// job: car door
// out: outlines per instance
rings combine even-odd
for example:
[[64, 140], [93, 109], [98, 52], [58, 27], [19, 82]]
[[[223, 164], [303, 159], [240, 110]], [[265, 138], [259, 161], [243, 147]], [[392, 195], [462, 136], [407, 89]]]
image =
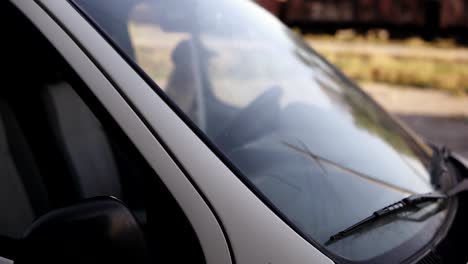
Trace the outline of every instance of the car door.
[[[166, 236], [167, 240], [153, 242], [161, 247], [154, 250], [163, 255], [166, 245], [181, 246], [191, 239], [194, 244], [188, 250], [196, 249], [198, 242], [204, 259], [207, 263], [231, 263], [229, 248], [222, 229], [213, 211], [200, 193], [166, 151], [135, 109], [130, 106], [112, 81], [100, 70], [99, 65], [88, 56], [76, 41], [34, 1], [19, 1], [15, 3], [23, 13], [15, 12], [6, 17], [5, 22], [21, 21], [8, 33], [17, 34], [12, 36], [10, 53], [17, 53], [8, 57], [12, 63], [7, 72], [14, 73], [2, 90], [2, 124], [2, 151], [8, 154], [2, 156], [2, 180], [13, 187], [3, 184], [3, 188], [14, 190], [15, 202], [4, 200], [14, 196], [3, 191], [2, 207], [4, 214], [1, 222], [5, 232], [0, 235], [1, 244], [0, 261], [14, 260], [21, 251], [16, 245], [33, 221], [54, 208], [59, 208], [80, 200], [100, 196], [115, 196], [131, 207], [135, 206], [133, 212], [142, 222], [149, 221], [148, 210], [138, 210], [139, 204], [172, 204], [171, 208], [153, 207], [155, 223], [179, 215], [171, 221], [162, 221], [158, 233]], [[36, 28], [37, 39], [21, 30], [23, 22], [27, 25], [31, 20]], [[40, 62], [34, 66], [36, 70], [26, 67], [21, 59]], [[154, 182], [138, 183], [137, 177], [147, 176], [150, 170], [153, 177], [146, 178]], [[172, 256], [174, 260], [188, 253], [181, 247], [176, 255]], [[192, 233], [196, 236], [189, 239], [176, 235]], [[40, 203], [36, 197], [55, 197]], [[114, 135], [120, 135], [125, 141], [113, 141]], [[20, 87], [27, 87], [31, 93], [26, 96]], [[19, 131], [27, 135], [11, 139], [12, 135], [19, 135]], [[39, 38], [47, 39], [46, 50]], [[49, 72], [52, 67], [64, 72]], [[20, 85], [22, 77], [28, 85]], [[43, 174], [48, 175], [46, 180], [42, 183]], [[170, 228], [171, 222], [180, 224]], [[162, 198], [157, 195], [164, 193], [168, 194]], [[17, 85], [12, 89], [6, 89], [11, 85]], [[25, 174], [28, 178], [16, 177]], [[183, 224], [185, 218], [190, 225]], [[21, 33], [29, 36], [23, 39]], [[31, 177], [36, 174], [42, 177]], [[27, 168], [31, 171], [23, 173]]]
[[189, 219], [199, 239], [208, 263], [228, 263], [234, 261], [240, 263], [302, 263], [309, 261], [320, 263], [331, 263], [327, 257], [300, 235], [278, 215], [273, 212], [271, 205], [260, 199], [258, 195], [236, 176], [234, 168], [228, 166], [203, 137], [193, 131], [179, 112], [170, 103], [162, 92], [154, 88], [154, 84], [143, 75], [116, 47], [99, 28], [71, 3], [66, 1], [50, 1], [45, 0], [33, 2], [13, 1], [40, 29], [78, 73], [88, 85], [99, 100], [116, 120], [153, 168], [157, 168], [159, 176], [177, 200]]

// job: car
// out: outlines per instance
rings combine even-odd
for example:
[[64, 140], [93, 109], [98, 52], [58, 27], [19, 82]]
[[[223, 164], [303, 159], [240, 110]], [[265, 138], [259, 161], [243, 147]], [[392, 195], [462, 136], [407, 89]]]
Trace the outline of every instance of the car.
[[2, 41], [2, 84], [0, 98], [0, 263], [285, 263], [466, 263], [468, 255], [462, 241], [467, 237], [466, 218], [467, 161], [446, 148], [423, 141], [377, 104], [351, 81], [292, 32], [250, 0], [67, 0], [1, 1]]

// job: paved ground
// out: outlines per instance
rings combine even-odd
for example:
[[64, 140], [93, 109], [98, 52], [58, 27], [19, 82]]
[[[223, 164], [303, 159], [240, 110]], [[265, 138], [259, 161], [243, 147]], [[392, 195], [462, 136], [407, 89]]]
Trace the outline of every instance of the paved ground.
[[455, 151], [461, 154], [468, 159], [468, 119], [459, 117], [457, 118], [440, 117], [417, 115], [398, 115], [398, 117], [406, 123], [410, 128], [423, 137], [433, 142], [446, 145]]
[[396, 115], [412, 129], [421, 136], [433, 142], [446, 145], [456, 151], [468, 158], [468, 97], [459, 97], [448, 95], [442, 92], [430, 90], [423, 90], [406, 87], [401, 88], [391, 87], [379, 84], [366, 84], [362, 86], [365, 91], [373, 97], [388, 110]]
[[420, 89], [408, 87], [399, 87], [382, 84], [364, 84], [360, 86], [389, 111], [400, 114], [404, 114], [445, 117], [462, 116], [468, 117], [468, 96], [454, 96], [441, 91], [426, 89]]

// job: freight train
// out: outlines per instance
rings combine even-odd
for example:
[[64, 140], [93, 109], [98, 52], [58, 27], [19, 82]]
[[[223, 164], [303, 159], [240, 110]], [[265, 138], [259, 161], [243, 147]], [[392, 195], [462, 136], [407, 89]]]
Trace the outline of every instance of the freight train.
[[468, 0], [257, 0], [257, 2], [279, 18], [288, 25], [297, 27], [305, 31], [332, 31], [342, 28], [353, 28], [359, 31], [374, 28], [381, 28], [388, 29], [393, 35], [410, 34], [417, 34], [429, 38], [437, 36], [452, 36], [465, 41], [468, 36]]

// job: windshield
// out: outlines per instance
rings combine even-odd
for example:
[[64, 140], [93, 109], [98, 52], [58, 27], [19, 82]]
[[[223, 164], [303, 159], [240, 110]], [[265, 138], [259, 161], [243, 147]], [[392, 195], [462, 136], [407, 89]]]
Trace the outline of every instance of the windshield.
[[[341, 258], [356, 261], [368, 260], [383, 256], [409, 243], [422, 232], [426, 234], [419, 242], [427, 243], [444, 219], [447, 210], [437, 204], [420, 211], [394, 217], [330, 245], [324, 244], [330, 236], [366, 216], [371, 212], [411, 194], [429, 192], [434, 190], [428, 170], [430, 151], [406, 132], [364, 94], [319, 56], [312, 49], [275, 19], [250, 1], [244, 0], [101, 0], [73, 0], [120, 49], [150, 77], [186, 117], [237, 169], [245, 180], [305, 236]], [[391, 255], [388, 259], [393, 262], [405, 257], [404, 253]]]

